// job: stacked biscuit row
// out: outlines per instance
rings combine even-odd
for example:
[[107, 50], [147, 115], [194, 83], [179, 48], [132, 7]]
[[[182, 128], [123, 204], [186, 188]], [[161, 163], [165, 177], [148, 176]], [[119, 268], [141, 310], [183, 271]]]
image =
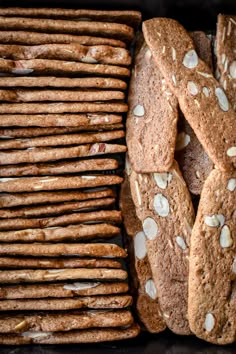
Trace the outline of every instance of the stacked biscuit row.
[[[152, 332], [161, 332], [166, 327], [178, 334], [193, 334], [212, 343], [222, 344], [233, 343], [236, 339], [236, 216], [235, 212], [236, 190], [236, 116], [235, 112], [236, 96], [236, 60], [235, 51], [236, 17], [219, 15], [215, 47], [215, 53], [217, 61], [215, 69], [212, 60], [212, 37], [208, 38], [203, 32], [195, 32], [190, 34], [176, 21], [164, 18], [157, 18], [143, 22], [143, 36], [138, 39], [129, 93], [129, 110], [127, 120], [127, 142], [129, 158], [126, 163], [126, 177], [122, 189], [120, 201], [124, 214], [124, 221], [130, 249], [130, 266], [134, 277], [133, 289], [138, 316], [146, 329]], [[217, 74], [215, 79], [214, 68]]]
[[4, 311], [4, 315], [0, 315], [0, 344], [57, 343], [73, 343], [106, 341], [134, 337], [139, 333], [139, 327], [135, 324], [129, 308], [133, 299], [128, 295], [127, 272], [123, 269], [121, 260], [127, 256], [126, 250], [121, 246], [121, 215], [117, 203], [117, 189], [123, 180], [120, 175], [123, 152], [125, 152], [123, 118], [126, 111], [125, 92], [130, 72], [131, 57], [128, 49], [140, 20], [139, 12], [8, 8], [1, 9], [0, 26], [0, 126], [0, 284], [0, 311]]

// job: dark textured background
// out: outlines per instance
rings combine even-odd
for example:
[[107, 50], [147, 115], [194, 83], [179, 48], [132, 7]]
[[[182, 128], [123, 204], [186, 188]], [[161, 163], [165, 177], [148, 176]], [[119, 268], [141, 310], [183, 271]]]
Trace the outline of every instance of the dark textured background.
[[[171, 17], [177, 19], [189, 30], [205, 30], [214, 31], [216, 26], [217, 13], [225, 13], [236, 14], [236, 0], [96, 0], [43, 0], [39, 1], [35, 0], [21, 1], [10, 0], [4, 1], [0, 1], [0, 6], [44, 7], [54, 7], [112, 9], [136, 9], [142, 11], [144, 19], [160, 16]], [[31, 346], [11, 347], [0, 347], [0, 354], [126, 354], [204, 354], [236, 354], [236, 344], [223, 347], [209, 344], [194, 337], [183, 337], [174, 335], [168, 331], [156, 335], [152, 335], [144, 333], [137, 338], [131, 340], [112, 343], [105, 343], [90, 345]]]

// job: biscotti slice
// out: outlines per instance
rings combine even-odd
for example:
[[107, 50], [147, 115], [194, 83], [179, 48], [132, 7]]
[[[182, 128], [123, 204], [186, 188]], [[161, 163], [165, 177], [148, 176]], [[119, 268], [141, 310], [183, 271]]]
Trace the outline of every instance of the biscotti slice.
[[91, 36], [80, 36], [67, 34], [55, 33], [52, 34], [48, 33], [41, 33], [34, 31], [35, 32], [27, 31], [0, 31], [0, 43], [11, 44], [33, 45], [52, 44], [57, 44], [55, 43], [63, 44], [67, 44], [76, 43], [89, 46], [94, 45], [107, 45], [111, 46], [116, 47], [126, 48], [126, 44], [122, 41], [117, 39], [107, 38], [96, 36], [97, 37]]
[[219, 80], [225, 91], [232, 105], [234, 110], [236, 111], [236, 50], [236, 29], [235, 31], [236, 23], [236, 16], [232, 16], [220, 14], [219, 13], [218, 17], [216, 37], [216, 48], [217, 64], [217, 68], [219, 72]]
[[114, 328], [110, 329], [97, 329], [77, 330], [65, 332], [33, 332], [27, 331], [22, 334], [4, 334], [0, 335], [0, 344], [5, 345], [12, 345], [39, 344], [63, 344], [86, 343], [94, 343], [111, 341], [122, 340], [128, 339], [136, 337], [140, 333], [140, 329], [137, 324], [133, 324], [133, 325], [127, 328], [122, 328], [118, 329]]
[[189, 122], [210, 158], [217, 167], [223, 170], [229, 170], [236, 166], [236, 140], [234, 132], [236, 131], [236, 114], [232, 108], [222, 88], [213, 76], [211, 71], [208, 67], [197, 55], [192, 41], [188, 34], [180, 24], [174, 20], [165, 18], [157, 18], [143, 22], [144, 37], [154, 57], [156, 64], [165, 78], [167, 83], [172, 91], [178, 99], [180, 107], [186, 118]]
[[89, 310], [87, 311], [70, 311], [65, 314], [59, 313], [44, 313], [39, 315], [34, 313], [25, 315], [18, 315], [11, 317], [4, 315], [0, 315], [0, 323], [1, 333], [15, 333], [17, 334], [28, 331], [32, 331], [32, 333], [42, 331], [49, 331], [53, 332], [64, 331], [68, 331], [78, 329], [114, 327], [121, 327], [130, 326], [134, 321], [131, 312], [126, 310], [119, 310], [115, 311], [109, 310], [103, 311], [99, 310], [90, 312]]
[[97, 63], [104, 64], [127, 66], [131, 64], [131, 58], [128, 50], [122, 48], [102, 45], [98, 46], [85, 46], [78, 44], [43, 44], [45, 45], [33, 46], [3, 45], [0, 45], [0, 56], [6, 59], [20, 60], [39, 59], [56, 59], [68, 61], [76, 61], [95, 64]]
[[[87, 159], [89, 160], [84, 160], [69, 162], [63, 162], [31, 164], [7, 165], [0, 166], [0, 176], [3, 177], [26, 176], [51, 175], [61, 175], [71, 173], [77, 173], [93, 171], [100, 171], [113, 170], [118, 168], [118, 161], [113, 159]], [[0, 207], [2, 197], [0, 194]]]
[[129, 153], [129, 157], [133, 168], [136, 172], [143, 173], [154, 172], [158, 171], [162, 172], [166, 171], [171, 167], [174, 157], [175, 143], [177, 132], [178, 106], [177, 100], [167, 87], [164, 78], [156, 66], [151, 53], [142, 37], [139, 39], [138, 46], [136, 51], [134, 68], [132, 74], [130, 85], [128, 101], [129, 101], [129, 108], [126, 125], [127, 129], [127, 144]]
[[120, 211], [112, 210], [98, 210], [100, 211], [80, 212], [75, 212], [70, 214], [66, 214], [58, 216], [54, 216], [41, 218], [20, 218], [4, 219], [0, 219], [0, 230], [20, 230], [32, 228], [43, 228], [48, 227], [67, 226], [72, 224], [91, 223], [107, 222], [110, 223], [121, 223], [122, 220]]
[[45, 8], [28, 8], [10, 7], [5, 8], [1, 8], [1, 14], [6, 17], [17, 16], [43, 18], [68, 19], [79, 21], [84, 21], [89, 19], [94, 21], [111, 22], [127, 24], [132, 27], [137, 28], [141, 21], [141, 14], [139, 11], [127, 10], [103, 10], [79, 9]]
[[5, 285], [0, 287], [0, 299], [21, 299], [44, 298], [64, 298], [80, 296], [108, 295], [114, 294], [126, 293], [128, 290], [128, 286], [127, 282], [97, 282], [92, 281], [86, 282], [77, 282], [72, 283], [52, 283], [34, 284], [12, 285]]
[[16, 17], [6, 17], [0, 16], [0, 30], [27, 30], [50, 33], [63, 33], [81, 35], [99, 36], [117, 39], [125, 41], [127, 43], [131, 42], [134, 37], [134, 32], [133, 28], [124, 24], [104, 22], [92, 21], [79, 21], [61, 20], [32, 18]]
[[[185, 181], [191, 193], [198, 195], [201, 193], [202, 187], [205, 180], [213, 168], [213, 164], [209, 158], [203, 147], [198, 140], [193, 130], [182, 114], [180, 114], [180, 129], [177, 137], [176, 152], [176, 158], [178, 162]], [[190, 33], [192, 39], [196, 48], [196, 51], [199, 56], [209, 67], [213, 72], [213, 66], [211, 46], [211, 41], [204, 32], [197, 31]]]
[[203, 188], [200, 200], [196, 221], [192, 232], [191, 241], [191, 247], [189, 263], [190, 267], [189, 280], [189, 292], [188, 313], [191, 330], [199, 337], [212, 343], [221, 344], [226, 344], [234, 342], [236, 338], [236, 273], [236, 229], [235, 218], [236, 182], [236, 172], [222, 172], [218, 170], [213, 170], [206, 181]]
[[190, 334], [187, 313], [188, 285], [188, 259], [191, 230], [194, 222], [194, 213], [191, 198], [189, 192], [180, 172], [176, 162], [175, 162], [168, 173], [138, 174], [132, 171], [130, 181], [132, 195], [135, 205], [138, 218], [142, 221], [143, 231], [140, 236], [136, 241], [136, 247], [141, 252], [143, 252], [146, 237], [147, 252], [152, 272], [154, 282], [156, 286], [159, 301], [162, 312], [167, 325], [172, 331], [178, 334]]
[[[126, 160], [126, 172], [125, 179], [121, 186], [120, 199], [120, 207], [124, 220], [124, 224], [127, 237], [126, 241], [129, 249], [128, 255], [129, 255], [128, 261], [131, 274], [132, 287], [131, 290], [134, 296], [136, 313], [139, 319], [144, 326], [146, 330], [152, 333], [158, 333], [164, 330], [166, 327], [160, 308], [157, 291], [152, 278], [152, 274], [147, 254], [145, 239], [145, 235], [143, 234], [141, 221], [137, 218], [134, 204], [132, 200], [129, 182], [129, 171], [130, 173], [128, 158]], [[140, 248], [140, 240], [142, 244]]]
[[56, 203], [66, 201], [81, 201], [93, 199], [110, 197], [114, 197], [117, 195], [113, 189], [104, 187], [99, 188], [92, 189], [88, 189], [81, 191], [73, 190], [45, 192], [41, 191], [42, 192], [24, 193], [0, 193], [0, 207], [3, 208], [18, 206], [37, 204], [43, 204]]
[[0, 255], [12, 255], [44, 257], [54, 257], [64, 255], [68, 256], [91, 257], [96, 257], [115, 258], [113, 257], [121, 258], [125, 258], [127, 255], [126, 251], [117, 245], [115, 244], [105, 244], [101, 243], [93, 244], [94, 243], [86, 244], [67, 243], [46, 244], [40, 243], [24, 244], [20, 244], [15, 243], [11, 244], [0, 244]]
[[67, 102], [59, 102], [55, 103], [4, 103], [0, 105], [0, 114], [45, 114], [72, 113], [95, 113], [99, 112], [118, 113], [123, 113], [127, 112], [128, 108], [127, 104], [122, 102], [105, 102], [100, 103], [96, 102], [80, 102], [76, 103], [76, 102], [71, 103]]
[[35, 258], [19, 257], [0, 257], [0, 269], [47, 269], [51, 268], [55, 269], [66, 268], [113, 268], [118, 269], [123, 267], [120, 262], [116, 260], [111, 259], [81, 258], [71, 257], [49, 258], [41, 258], [33, 257]]

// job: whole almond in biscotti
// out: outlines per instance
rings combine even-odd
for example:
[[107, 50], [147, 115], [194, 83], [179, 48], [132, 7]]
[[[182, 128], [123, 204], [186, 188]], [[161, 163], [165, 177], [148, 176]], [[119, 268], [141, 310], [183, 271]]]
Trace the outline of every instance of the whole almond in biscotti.
[[25, 31], [0, 31], [0, 39], [1, 43], [8, 44], [36, 45], [49, 44], [67, 44], [76, 43], [89, 46], [96, 45], [107, 45], [115, 47], [126, 48], [126, 44], [122, 41], [116, 39], [100, 37], [88, 36], [80, 36], [67, 34], [55, 33], [52, 34], [48, 33], [44, 33]]
[[[48, 127], [49, 131], [47, 134], [45, 134], [45, 130], [39, 130], [38, 136], [39, 135], [53, 135], [53, 127], [61, 127], [61, 131], [67, 133], [73, 132], [77, 130], [90, 130], [94, 126], [100, 126], [103, 130], [106, 126], [118, 124], [122, 122], [122, 116], [116, 114], [92, 113], [78, 114], [74, 114], [35, 114], [31, 115], [27, 114], [22, 114], [18, 115], [12, 114], [2, 114], [1, 117], [0, 126], [7, 127], [15, 126], [21, 127], [31, 127], [29, 126], [38, 127]], [[11, 135], [11, 130], [5, 128], [0, 131], [1, 136], [19, 137], [24, 135], [17, 134], [17, 130], [12, 129], [12, 133], [16, 131], [15, 135]], [[25, 136], [27, 136], [27, 128], [26, 128], [25, 132]], [[40, 128], [32, 128], [32, 131], [38, 129]], [[29, 133], [28, 136], [32, 136]]]
[[150, 51], [142, 37], [140, 37], [136, 51], [134, 67], [131, 79], [129, 93], [129, 108], [126, 125], [127, 127], [127, 144], [131, 163], [133, 168], [136, 172], [143, 173], [162, 171], [167, 171], [173, 163], [176, 137], [177, 133], [178, 106], [177, 100], [168, 88], [162, 75], [156, 66]]
[[97, 90], [47, 90], [39, 89], [29, 90], [25, 89], [11, 90], [7, 90], [3, 89], [5, 90], [0, 90], [0, 101], [9, 102], [34, 102], [47, 101], [60, 102], [64, 101], [81, 102], [107, 101], [116, 100], [123, 100], [125, 96], [123, 92], [119, 91]]
[[128, 286], [127, 282], [105, 282], [91, 281], [87, 282], [81, 281], [75, 281], [77, 282], [59, 283], [53, 283], [33, 284], [9, 285], [5, 285], [0, 287], [0, 299], [20, 299], [43, 298], [64, 298], [82, 296], [107, 295], [125, 293], [128, 291]]
[[0, 114], [33, 114], [44, 114], [51, 113], [49, 114], [72, 113], [95, 113], [99, 112], [116, 113], [125, 113], [128, 109], [127, 104], [122, 102], [105, 102], [100, 103], [96, 102], [88, 102], [90, 103], [82, 102], [77, 103], [73, 102], [58, 102], [54, 103], [4, 103], [0, 105]]
[[189, 280], [189, 294], [188, 313], [191, 329], [195, 335], [209, 342], [219, 344], [226, 344], [234, 342], [236, 337], [236, 328], [235, 324], [236, 314], [235, 302], [236, 298], [236, 228], [235, 220], [236, 180], [236, 172], [222, 172], [218, 170], [213, 170], [206, 181], [203, 188], [200, 200], [196, 221], [192, 232], [191, 241], [191, 247], [189, 263], [190, 267]]
[[115, 78], [93, 77], [89, 77], [73, 78], [46, 76], [42, 77], [31, 77], [33, 76], [27, 77], [8, 77], [0, 77], [0, 87], [7, 87], [41, 87], [43, 88], [48, 87], [59, 88], [63, 87], [70, 88], [81, 88], [85, 89], [90, 88], [105, 89], [109, 89], [126, 90], [127, 86], [126, 82], [120, 79]]
[[116, 197], [116, 193], [113, 189], [105, 187], [100, 187], [92, 189], [87, 189], [80, 191], [75, 190], [55, 191], [46, 191], [23, 193], [0, 193], [0, 208], [7, 208], [17, 206], [29, 205], [36, 204], [44, 204], [57, 203], [65, 201], [81, 201], [100, 198], [112, 197]]
[[140, 332], [140, 328], [136, 323], [127, 328], [97, 329], [76, 330], [65, 332], [33, 332], [27, 331], [22, 334], [4, 334], [0, 335], [0, 344], [5, 345], [13, 345], [40, 344], [60, 344], [91, 343], [106, 342], [111, 341], [122, 340], [136, 337]]
[[97, 46], [85, 46], [78, 44], [43, 44], [45, 45], [31, 46], [7, 45], [0, 45], [0, 56], [6, 59], [20, 60], [39, 59], [57, 59], [67, 61], [77, 61], [86, 63], [97, 64], [107, 64], [116, 65], [127, 66], [131, 64], [131, 58], [128, 50], [121, 48], [117, 48], [110, 46], [101, 45]]
[[46, 18], [66, 19], [70, 19], [78, 21], [90, 20], [97, 21], [108, 22], [123, 23], [136, 28], [140, 24], [141, 20], [141, 14], [139, 11], [127, 10], [102, 10], [80, 9], [73, 9], [51, 8], [19, 8], [9, 7], [7, 8], [1, 8], [1, 14], [6, 17], [13, 16], [33, 17]]
[[53, 33], [63, 33], [78, 35], [88, 35], [105, 37], [117, 39], [122, 40], [126, 42], [131, 42], [134, 36], [134, 31], [131, 27], [124, 24], [104, 22], [88, 21], [76, 21], [64, 20], [42, 19], [35, 18], [13, 17], [6, 17], [0, 16], [0, 30], [31, 30], [40, 32]]
[[45, 331], [58, 332], [79, 329], [112, 327], [110, 328], [129, 326], [133, 323], [133, 318], [130, 311], [125, 310], [111, 311], [113, 310], [101, 311], [88, 311], [70, 311], [65, 314], [45, 313], [42, 315], [32, 314], [22, 315], [18, 315], [10, 317], [4, 315], [0, 317], [1, 333], [20, 333], [28, 331], [36, 332], [41, 331]]
[[[74, 268], [111, 268], [118, 269], [122, 268], [122, 264], [117, 260], [101, 258], [100, 259], [92, 258], [67, 257], [53, 258], [41, 257], [43, 258], [35, 257], [31, 258], [23, 257], [0, 257], [0, 269], [51, 269]], [[0, 297], [13, 298], [21, 298], [22, 296], [26, 298], [33, 298], [38, 296], [34, 295], [29, 296], [30, 291], [34, 289], [29, 288], [25, 289], [24, 286], [19, 288], [18, 290], [13, 288], [5, 288], [1, 286], [0, 289]], [[64, 297], [63, 293], [63, 286], [58, 287], [60, 288], [56, 288], [56, 294], [63, 294], [61, 295], [55, 295], [55, 297]], [[39, 293], [38, 297], [51, 297], [49, 290], [47, 296], [43, 296], [43, 290]], [[84, 289], [88, 289], [85, 287], [83, 288], [83, 282], [79, 289], [79, 282], [78, 285], [77, 290]], [[76, 289], [76, 285], [71, 284], [67, 284], [69, 287]], [[95, 293], [85, 292], [84, 291], [83, 295], [92, 295]], [[92, 283], [91, 287], [93, 286], [97, 286], [101, 283]], [[29, 292], [27, 296], [24, 296], [24, 290]], [[69, 296], [65, 291], [65, 297]], [[39, 290], [37, 287], [34, 292]], [[50, 289], [50, 287], [46, 289]], [[37, 286], [40, 287], [41, 285]]]
[[132, 282], [131, 286], [131, 290], [135, 299], [135, 308], [140, 322], [144, 325], [145, 329], [152, 333], [158, 333], [164, 330], [166, 327], [160, 308], [157, 291], [152, 278], [152, 274], [147, 254], [145, 238], [142, 228], [142, 224], [136, 215], [135, 208], [131, 195], [129, 180], [129, 174], [131, 171], [129, 168], [129, 161], [127, 157], [126, 164], [126, 172], [124, 181], [121, 186], [120, 198], [119, 203], [123, 214], [125, 230], [127, 234], [127, 240], [129, 260], [128, 259]]
[[[126, 251], [117, 245], [115, 244], [94, 243], [86, 244], [67, 243], [45, 244], [41, 243], [23, 244], [18, 244], [15, 243], [11, 244], [0, 244], [0, 255], [12, 255], [29, 256], [44, 257], [67, 256], [90, 257], [121, 258], [125, 258], [127, 255]], [[14, 278], [14, 271], [12, 275]], [[6, 277], [8, 275], [5, 273]], [[54, 274], [55, 278], [57, 276]]]
[[[60, 162], [41, 164], [28, 164], [8, 165], [0, 166], [0, 176], [3, 177], [27, 176], [48, 175], [61, 175], [71, 173], [85, 172], [94, 171], [100, 171], [113, 170], [118, 168], [118, 161], [113, 159], [93, 159], [95, 160], [87, 159], [89, 160], [84, 160], [69, 162]], [[2, 199], [0, 194], [0, 208]]]
[[68, 147], [32, 147], [22, 150], [5, 150], [0, 152], [0, 165], [26, 163], [30, 163], [51, 161], [62, 160], [62, 159], [83, 157], [103, 155], [105, 154], [122, 153], [126, 152], [127, 149], [125, 145], [116, 144], [98, 143], [90, 144]]
[[175, 161], [169, 172], [165, 173], [143, 174], [138, 174], [133, 171], [130, 180], [131, 190], [138, 218], [142, 221], [143, 230], [142, 235], [143, 239], [139, 239], [139, 249], [144, 250], [142, 244], [146, 244], [148, 257], [152, 272], [153, 280], [155, 284], [161, 309], [167, 326], [174, 332], [180, 334], [190, 334], [187, 312], [188, 288], [188, 259], [191, 230], [194, 222], [194, 213], [191, 198], [188, 190], [179, 170], [177, 163]]
[[[223, 170], [228, 170], [236, 167], [236, 140], [234, 132], [236, 131], [236, 114], [232, 108], [224, 91], [217, 81], [213, 76], [211, 71], [208, 67], [198, 56], [192, 41], [188, 34], [180, 24], [174, 20], [165, 18], [157, 18], [143, 22], [144, 37], [151, 51], [157, 65], [165, 78], [167, 83], [172, 91], [178, 99], [180, 107], [186, 118], [189, 122], [210, 158], [217, 167]], [[174, 59], [171, 55], [173, 48], [176, 52], [176, 56]]]

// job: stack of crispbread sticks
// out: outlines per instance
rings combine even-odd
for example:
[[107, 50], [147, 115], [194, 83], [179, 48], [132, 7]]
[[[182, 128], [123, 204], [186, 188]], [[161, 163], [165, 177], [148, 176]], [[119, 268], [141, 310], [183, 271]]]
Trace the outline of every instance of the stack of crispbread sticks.
[[125, 101], [125, 92], [130, 74], [131, 57], [128, 49], [141, 19], [140, 13], [133, 11], [112, 11], [45, 9], [2, 8], [0, 19], [0, 127], [0, 284], [0, 344], [56, 343], [75, 343], [107, 341], [134, 337], [140, 332], [129, 309], [132, 299], [128, 294], [127, 275], [119, 259], [126, 258], [126, 251], [115, 243], [113, 238], [120, 235], [121, 212], [117, 210], [116, 189], [123, 179], [119, 175], [120, 155], [126, 151], [122, 118], [127, 109]]

